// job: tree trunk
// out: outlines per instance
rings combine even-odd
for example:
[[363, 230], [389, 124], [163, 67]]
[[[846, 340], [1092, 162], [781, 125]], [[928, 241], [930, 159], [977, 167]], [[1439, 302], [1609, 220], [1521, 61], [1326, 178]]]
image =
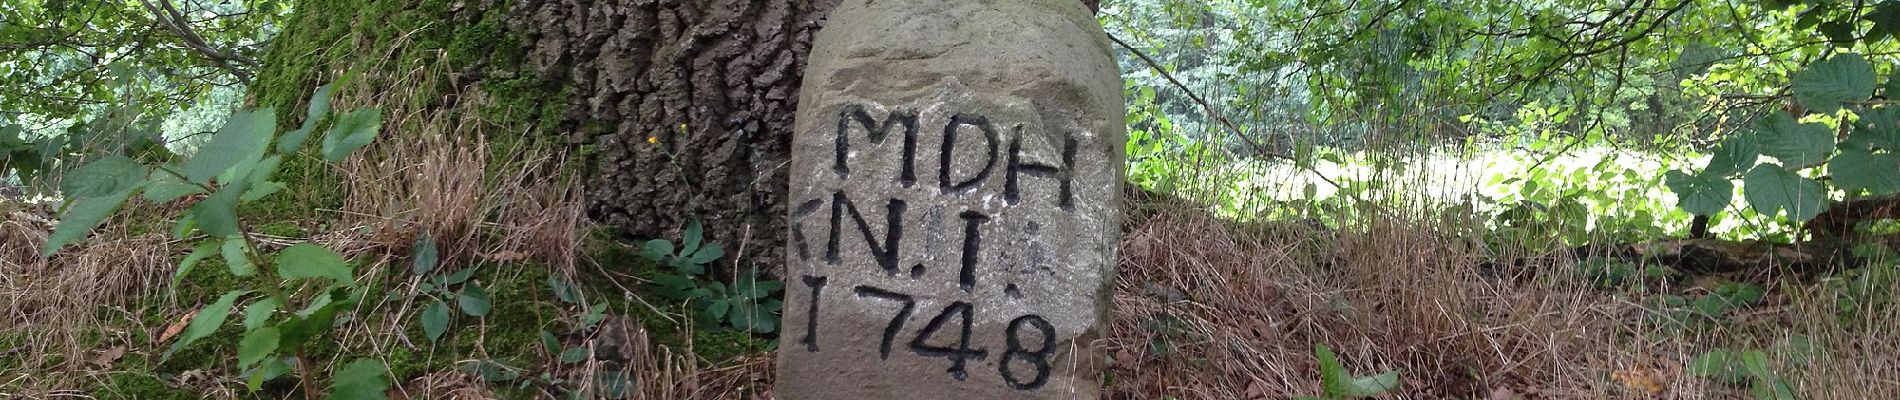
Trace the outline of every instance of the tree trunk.
[[573, 87], [562, 126], [575, 134], [571, 141], [595, 146], [594, 173], [589, 183], [590, 216], [635, 238], [669, 237], [690, 218], [702, 218], [709, 239], [723, 244], [730, 253], [742, 255], [744, 264], [781, 266], [789, 150], [800, 81], [813, 35], [840, 0], [613, 0], [598, 2], [567, 0], [525, 0], [517, 4], [513, 14], [522, 16], [513, 27], [523, 33], [529, 61], [541, 76]]
[[688, 220], [702, 220], [708, 240], [719, 243], [744, 264], [776, 270], [782, 263], [789, 150], [800, 83], [811, 39], [839, 0], [299, 0], [296, 13], [273, 43], [254, 95], [258, 105], [285, 110], [301, 110], [313, 87], [359, 72], [402, 77], [418, 69], [442, 74], [444, 85], [389, 78], [365, 85], [414, 85], [374, 89], [423, 100], [401, 105], [437, 109], [452, 107], [470, 88], [481, 88], [495, 106], [483, 112], [482, 120], [528, 135], [564, 138], [586, 157], [589, 216], [631, 239], [676, 238]]
[[707, 237], [751, 265], [779, 266], [787, 176], [785, 172], [800, 77], [814, 32], [837, 0], [612, 0], [595, 2], [567, 0], [522, 0], [514, 5], [512, 26], [524, 39], [528, 62], [543, 79], [570, 86], [562, 128], [571, 133], [570, 142], [593, 146], [592, 173], [588, 185], [590, 218], [617, 227], [631, 238], [677, 237], [677, 230], [693, 217], [704, 221]]

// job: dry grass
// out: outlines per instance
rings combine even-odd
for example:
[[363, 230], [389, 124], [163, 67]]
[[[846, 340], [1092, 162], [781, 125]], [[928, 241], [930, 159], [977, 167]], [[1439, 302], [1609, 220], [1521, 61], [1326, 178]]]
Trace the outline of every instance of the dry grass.
[[[175, 241], [163, 233], [131, 234], [123, 223], [109, 224], [93, 237], [68, 248], [49, 258], [41, 259], [38, 254], [54, 222], [41, 215], [34, 207], [21, 207], [0, 218], [0, 311], [0, 337], [19, 340], [0, 350], [0, 365], [19, 365], [18, 370], [0, 371], [0, 397], [46, 395], [57, 394], [57, 388], [74, 384], [73, 377], [107, 369], [128, 347], [139, 348], [154, 340], [140, 333], [156, 331], [143, 326], [136, 313], [134, 303], [144, 297], [158, 294], [169, 285]], [[150, 211], [150, 206], [135, 203], [127, 206], [133, 212]]]
[[1846, 324], [1836, 320], [1835, 297], [1822, 282], [1770, 284], [1770, 301], [1708, 327], [1679, 332], [1654, 324], [1645, 298], [1663, 293], [1604, 290], [1576, 283], [1574, 260], [1552, 254], [1515, 269], [1491, 268], [1460, 232], [1459, 221], [1372, 218], [1335, 231], [1302, 224], [1240, 224], [1216, 218], [1191, 205], [1175, 204], [1132, 224], [1124, 240], [1124, 256], [1107, 350], [1113, 357], [1113, 398], [1274, 399], [1320, 394], [1318, 367], [1312, 355], [1315, 343], [1334, 347], [1348, 368], [1361, 374], [1401, 370], [1404, 386], [1388, 398], [1734, 398], [1747, 390], [1684, 375], [1684, 365], [1713, 347], [1778, 349], [1775, 345], [1798, 333], [1827, 348], [1809, 361], [1778, 353], [1775, 370], [1809, 398], [1897, 398], [1900, 354], [1892, 334], [1900, 322], [1900, 310], [1887, 306]]

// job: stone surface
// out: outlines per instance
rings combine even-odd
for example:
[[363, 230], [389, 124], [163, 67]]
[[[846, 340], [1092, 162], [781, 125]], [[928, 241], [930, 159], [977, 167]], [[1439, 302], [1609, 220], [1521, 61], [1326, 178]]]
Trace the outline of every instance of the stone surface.
[[1072, 0], [847, 0], [836, 8], [815, 40], [802, 91], [790, 167], [787, 297], [775, 395], [781, 399], [1098, 398], [1102, 357], [1097, 351], [1117, 258], [1125, 132], [1121, 81], [1103, 33], [1085, 5]]

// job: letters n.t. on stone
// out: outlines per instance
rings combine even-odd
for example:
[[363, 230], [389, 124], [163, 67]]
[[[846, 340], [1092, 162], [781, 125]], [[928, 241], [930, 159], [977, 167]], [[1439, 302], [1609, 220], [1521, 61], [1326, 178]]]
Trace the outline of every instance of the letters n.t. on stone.
[[775, 395], [783, 399], [1001, 399], [1098, 398], [1102, 360], [1095, 343], [1102, 335], [1117, 256], [1125, 133], [1121, 82], [1104, 34], [1083, 4], [1074, 0], [844, 0], [817, 36], [805, 77], [792, 159], [786, 305]]

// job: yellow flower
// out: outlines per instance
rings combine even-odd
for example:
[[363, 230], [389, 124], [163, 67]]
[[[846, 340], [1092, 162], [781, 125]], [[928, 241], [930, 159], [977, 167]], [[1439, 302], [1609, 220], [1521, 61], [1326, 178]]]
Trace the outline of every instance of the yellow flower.
[[649, 136], [645, 139], [648, 143], [657, 145], [659, 143], [659, 139], [655, 136]]

